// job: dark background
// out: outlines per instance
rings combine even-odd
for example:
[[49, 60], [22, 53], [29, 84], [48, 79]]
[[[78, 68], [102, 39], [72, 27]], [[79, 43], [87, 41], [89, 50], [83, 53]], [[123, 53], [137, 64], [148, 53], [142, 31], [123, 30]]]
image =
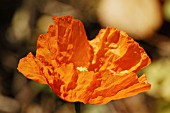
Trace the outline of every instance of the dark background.
[[170, 0], [132, 0], [125, 3], [125, 1], [107, 0], [1, 0], [0, 3], [0, 113], [70, 113], [74, 113], [74, 107], [72, 103], [68, 103], [61, 100], [45, 85], [40, 85], [32, 81], [27, 79], [17, 71], [17, 66], [19, 59], [25, 56], [29, 51], [35, 53], [36, 47], [36, 41], [39, 35], [47, 32], [48, 25], [52, 23], [51, 17], [55, 15], [61, 16], [62, 15], [71, 15], [75, 18], [80, 19], [84, 24], [89, 40], [93, 39], [101, 28], [105, 28], [107, 26], [113, 26], [128, 33], [132, 37], [144, 48], [152, 60], [152, 64], [138, 73], [146, 73], [149, 82], [152, 86], [152, 88], [149, 92], [140, 94], [136, 96], [125, 99], [113, 101], [105, 105], [85, 105], [81, 104], [82, 113], [102, 113], [106, 112], [111, 113], [170, 113], [170, 74], [169, 76], [170, 65]]

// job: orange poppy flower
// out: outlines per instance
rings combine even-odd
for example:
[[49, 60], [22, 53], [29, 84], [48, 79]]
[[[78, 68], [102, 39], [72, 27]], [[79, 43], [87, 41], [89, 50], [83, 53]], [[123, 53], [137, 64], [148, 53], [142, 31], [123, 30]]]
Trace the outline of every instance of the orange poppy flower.
[[138, 94], [138, 93], [146, 91], [150, 89], [150, 85], [147, 81], [145, 75], [142, 75], [139, 79], [135, 73], [142, 68], [150, 63], [150, 59], [142, 47], [124, 32], [118, 30], [114, 28], [108, 28], [100, 30], [99, 34], [92, 41], [88, 41], [82, 22], [78, 20], [74, 20], [71, 16], [65, 16], [61, 17], [52, 17], [55, 23], [54, 25], [50, 25], [47, 33], [39, 36], [37, 43], [37, 48], [35, 57], [31, 52], [25, 57], [20, 60], [18, 65], [18, 69], [24, 76], [37, 82], [43, 84], [48, 84], [53, 91], [61, 98], [66, 101], [73, 102], [79, 101], [88, 104], [105, 104], [112, 100], [124, 98]]

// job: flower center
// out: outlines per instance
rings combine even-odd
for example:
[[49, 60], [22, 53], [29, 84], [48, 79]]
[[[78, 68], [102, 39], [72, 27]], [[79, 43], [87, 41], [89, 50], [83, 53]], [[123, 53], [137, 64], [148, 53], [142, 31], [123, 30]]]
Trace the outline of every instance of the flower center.
[[89, 70], [85, 67], [77, 67], [76, 69], [80, 71], [81, 72], [87, 72]]

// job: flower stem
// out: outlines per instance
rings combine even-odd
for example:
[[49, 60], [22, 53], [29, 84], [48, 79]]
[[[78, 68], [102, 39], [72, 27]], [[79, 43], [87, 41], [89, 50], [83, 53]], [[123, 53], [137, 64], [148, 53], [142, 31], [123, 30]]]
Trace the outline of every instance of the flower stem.
[[76, 113], [80, 113], [80, 102], [76, 102], [74, 103], [75, 105], [75, 109]]

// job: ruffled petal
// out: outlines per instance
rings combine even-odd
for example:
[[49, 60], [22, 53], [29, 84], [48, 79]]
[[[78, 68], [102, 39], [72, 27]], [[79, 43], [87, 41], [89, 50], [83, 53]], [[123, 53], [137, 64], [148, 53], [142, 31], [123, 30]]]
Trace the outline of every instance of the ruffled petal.
[[75, 70], [72, 63], [68, 64], [64, 64], [60, 67], [56, 68], [55, 71], [57, 72], [55, 77], [53, 83], [49, 84], [51, 88], [58, 96], [64, 100], [71, 102], [75, 102], [78, 101], [86, 103], [88, 100], [86, 92], [87, 88], [91, 85], [90, 84], [93, 80], [94, 73], [92, 72], [80, 72], [77, 70]]
[[142, 47], [141, 48], [137, 42], [136, 42], [124, 32], [118, 30], [114, 28], [105, 28], [107, 29], [102, 29], [96, 37], [96, 38], [90, 41], [90, 43], [94, 50], [94, 54], [93, 65], [91, 66], [91, 70], [99, 71], [104, 70], [106, 69], [116, 71], [114, 72], [118, 73], [122, 71], [136, 72], [145, 66], [146, 66], [150, 63], [150, 59]]
[[140, 81], [136, 84], [135, 84], [128, 88], [120, 91], [113, 97], [110, 98], [114, 100], [116, 99], [120, 99], [121, 97], [125, 98], [131, 96], [133, 96], [141, 92], [148, 91], [150, 89], [151, 85], [147, 82], [146, 77], [147, 76], [143, 75], [137, 80]]
[[[151, 85], [147, 82], [145, 74], [138, 79], [136, 74], [132, 72], [133, 73], [128, 74], [118, 75], [111, 75], [105, 71], [102, 75], [101, 80], [102, 78], [101, 82], [100, 87], [96, 88], [93, 92], [93, 93], [90, 97], [89, 103], [92, 104], [105, 104], [111, 101], [112, 100], [120, 99], [136, 95], [136, 94], [147, 91], [150, 89]], [[102, 83], [103, 81], [103, 85]]]
[[72, 63], [76, 66], [74, 67], [84, 66], [82, 67], [87, 67], [89, 66], [92, 59], [93, 53], [93, 52], [87, 38], [84, 28], [83, 24], [79, 20], [75, 20], [70, 16], [64, 16], [62, 17], [53, 17], [55, 24], [50, 26], [47, 33], [43, 35], [40, 35], [40, 36], [37, 43], [37, 50], [36, 57], [44, 58], [47, 62], [51, 64], [51, 60], [54, 59], [60, 64], [67, 63], [67, 64]]
[[46, 79], [43, 75], [40, 69], [40, 67], [37, 62], [40, 62], [36, 60], [32, 54], [33, 53], [29, 53], [27, 56], [21, 59], [20, 60], [18, 66], [18, 68], [17, 68], [19, 71], [20, 72], [25, 76], [28, 78], [33, 80], [39, 83], [43, 84], [47, 84]]
[[84, 103], [87, 104], [105, 104], [112, 100], [123, 98], [135, 95], [141, 92], [142, 92], [146, 91], [150, 89], [150, 84], [148, 84], [145, 77], [138, 78], [136, 74], [132, 72], [128, 74], [117, 74], [115, 75], [109, 71], [104, 71], [97, 73], [91, 72], [93, 71], [87, 72], [81, 72], [74, 70], [73, 65], [74, 64], [70, 64], [68, 65], [63, 65], [60, 67], [56, 69], [57, 73], [52, 84], [49, 84], [54, 92], [61, 98], [66, 101], [73, 102], [79, 101]]

